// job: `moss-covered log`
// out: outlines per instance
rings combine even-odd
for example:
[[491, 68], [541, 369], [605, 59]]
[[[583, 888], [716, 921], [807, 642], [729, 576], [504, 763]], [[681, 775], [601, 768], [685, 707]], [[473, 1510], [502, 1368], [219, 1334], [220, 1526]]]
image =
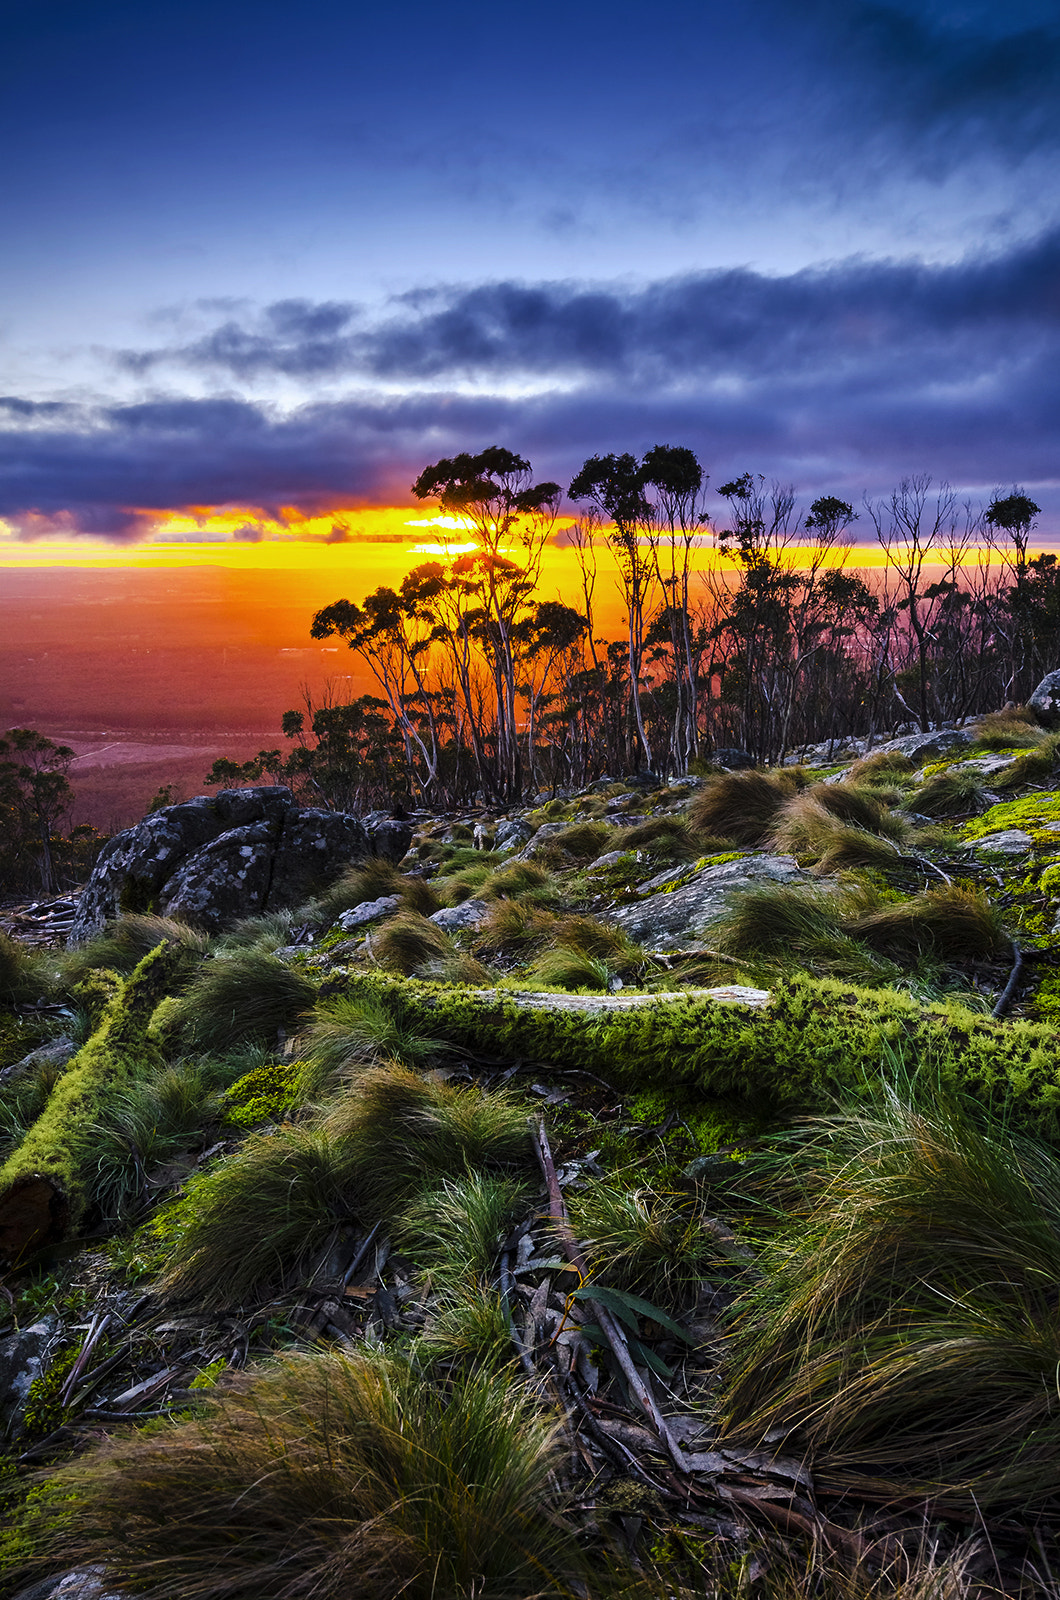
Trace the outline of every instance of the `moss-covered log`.
[[93, 1133], [111, 1100], [132, 1082], [165, 1065], [146, 1033], [157, 1003], [175, 988], [188, 960], [184, 947], [163, 944], [142, 961], [107, 1006], [100, 1026], [70, 1063], [37, 1121], [0, 1170], [0, 1259], [16, 1263], [41, 1246], [58, 1241], [75, 1229], [83, 1216], [87, 1198], [87, 1175], [93, 1155]]
[[407, 1024], [481, 1055], [543, 1062], [589, 1071], [618, 1086], [655, 1089], [712, 1102], [755, 1124], [825, 1107], [879, 1071], [896, 1054], [910, 1070], [924, 1069], [943, 1083], [958, 1086], [983, 1104], [1008, 1105], [1024, 1127], [1053, 1140], [1060, 1140], [1060, 1032], [1044, 1024], [995, 1021], [950, 1002], [926, 1009], [905, 995], [801, 976], [776, 985], [769, 1005], [760, 1009], [699, 998], [662, 995], [623, 1009], [572, 1011], [520, 1004], [519, 997], [371, 975], [350, 975], [325, 984], [323, 994], [377, 992]]

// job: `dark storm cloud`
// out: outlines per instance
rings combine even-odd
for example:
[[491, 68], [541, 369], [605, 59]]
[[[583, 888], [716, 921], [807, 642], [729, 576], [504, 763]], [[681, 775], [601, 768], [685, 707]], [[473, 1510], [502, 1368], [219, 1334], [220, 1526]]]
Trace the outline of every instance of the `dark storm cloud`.
[[[499, 283], [406, 296], [376, 326], [351, 329], [352, 307], [291, 302], [270, 309], [253, 327], [255, 373], [274, 358], [295, 363], [301, 350], [359, 377], [366, 394], [279, 411], [252, 399], [168, 397], [37, 415], [8, 402], [13, 425], [0, 433], [0, 510], [29, 535], [62, 525], [134, 539], [143, 528], [137, 509], [219, 504], [319, 511], [359, 501], [406, 501], [410, 481], [428, 460], [498, 441], [530, 454], [538, 473], [566, 482], [586, 455], [614, 449], [642, 450], [661, 440], [691, 444], [717, 477], [748, 469], [792, 479], [803, 488], [881, 489], [908, 472], [930, 472], [960, 483], [1057, 482], [1056, 418], [1060, 411], [1060, 232], [1005, 254], [945, 266], [855, 261], [773, 279], [747, 270], [706, 273], [629, 290]], [[367, 378], [405, 389], [400, 396], [373, 393]], [[528, 377], [533, 393], [513, 398], [512, 379]], [[468, 374], [478, 379], [482, 393], [456, 392]]]
[[212, 334], [186, 347], [123, 359], [141, 362], [169, 360], [235, 377], [350, 375], [400, 382], [476, 377], [630, 379], [659, 388], [690, 382], [847, 375], [861, 371], [870, 383], [900, 378], [911, 361], [922, 379], [952, 381], [1031, 352], [1060, 328], [1060, 229], [999, 257], [978, 257], [948, 266], [854, 260], [775, 277], [744, 269], [717, 270], [659, 282], [637, 290], [507, 282], [417, 292], [393, 301], [391, 313], [373, 327], [349, 332], [353, 307], [282, 303], [248, 326], [229, 319]]

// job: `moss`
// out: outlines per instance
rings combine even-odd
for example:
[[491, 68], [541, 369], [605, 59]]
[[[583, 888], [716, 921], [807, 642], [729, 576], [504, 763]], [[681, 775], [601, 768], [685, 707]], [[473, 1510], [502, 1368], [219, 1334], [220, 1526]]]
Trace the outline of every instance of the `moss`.
[[45, 1437], [61, 1426], [66, 1412], [60, 1402], [63, 1388], [79, 1354], [79, 1346], [73, 1345], [54, 1352], [45, 1369], [30, 1383], [22, 1417], [22, 1434], [30, 1441]]
[[973, 840], [1004, 829], [1021, 829], [1032, 832], [1035, 824], [1060, 823], [1060, 793], [1044, 791], [1017, 800], [1002, 802], [992, 806], [981, 815], [965, 824], [961, 831], [964, 839]]
[[628, 1011], [598, 1015], [521, 1008], [507, 998], [365, 974], [341, 980], [352, 992], [385, 986], [391, 1004], [434, 1034], [491, 1059], [541, 1060], [588, 1072], [624, 1088], [656, 1087], [681, 1097], [710, 1101], [715, 1112], [746, 1125], [763, 1124], [831, 1103], [836, 1094], [854, 1091], [878, 1075], [882, 1058], [894, 1050], [944, 1083], [959, 1083], [981, 1103], [1009, 1103], [1022, 1124], [1052, 1138], [1060, 1138], [1060, 1034], [1047, 1024], [996, 1022], [950, 1001], [925, 1009], [906, 995], [798, 975], [776, 986], [769, 1006], [761, 1010], [685, 997], [659, 1000]]
[[160, 946], [140, 963], [116, 997], [109, 1002], [99, 1028], [70, 1063], [36, 1122], [0, 1170], [0, 1250], [15, 1258], [47, 1241], [60, 1239], [81, 1220], [88, 1203], [90, 1171], [95, 1157], [95, 1130], [109, 1103], [131, 1084], [161, 1070], [165, 1060], [147, 1036], [151, 1016], [185, 959], [178, 946]]
[[298, 1084], [303, 1062], [273, 1062], [261, 1065], [238, 1079], [226, 1092], [222, 1100], [222, 1125], [234, 1128], [248, 1128], [263, 1122], [280, 1122], [298, 1102]]

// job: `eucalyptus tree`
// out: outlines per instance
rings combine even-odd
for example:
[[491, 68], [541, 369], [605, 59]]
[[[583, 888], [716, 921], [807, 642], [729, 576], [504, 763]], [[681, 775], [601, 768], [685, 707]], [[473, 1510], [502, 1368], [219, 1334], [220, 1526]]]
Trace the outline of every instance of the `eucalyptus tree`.
[[699, 741], [699, 701], [698, 658], [702, 649], [695, 644], [690, 589], [693, 547], [707, 520], [701, 496], [706, 480], [701, 463], [690, 448], [657, 444], [643, 456], [640, 472], [645, 488], [652, 491], [655, 536], [649, 540], [657, 579], [665, 598], [656, 626], [656, 638], [668, 634], [673, 663], [674, 702], [669, 751], [676, 770], [685, 771], [697, 753]]
[[[463, 521], [480, 546], [474, 556], [453, 563], [449, 584], [450, 598], [464, 603], [459, 614], [451, 610], [448, 640], [462, 662], [460, 679], [474, 724], [470, 648], [473, 639], [488, 663], [493, 680], [496, 789], [501, 798], [517, 800], [523, 787], [518, 715], [518, 660], [517, 625], [530, 606], [539, 576], [542, 553], [558, 514], [562, 489], [552, 481], [533, 483], [530, 461], [502, 447], [493, 446], [473, 455], [466, 452], [425, 467], [411, 487], [418, 499], [436, 500], [443, 510]], [[484, 750], [476, 750], [484, 775], [487, 770]]]
[[27, 857], [35, 861], [44, 893], [54, 893], [57, 887], [54, 848], [57, 826], [73, 802], [73, 792], [67, 777], [76, 752], [68, 746], [58, 745], [34, 729], [14, 728], [0, 742], [0, 819], [3, 823], [0, 862], [4, 862], [12, 883], [20, 882]]
[[645, 537], [652, 525], [653, 508], [645, 493], [646, 480], [643, 468], [629, 452], [588, 458], [569, 486], [568, 495], [573, 502], [589, 501], [603, 517], [606, 537], [616, 559], [626, 607], [630, 704], [642, 753], [649, 769], [654, 766], [652, 748], [646, 727], [642, 701], [642, 678], [646, 628], [656, 582], [654, 552]]

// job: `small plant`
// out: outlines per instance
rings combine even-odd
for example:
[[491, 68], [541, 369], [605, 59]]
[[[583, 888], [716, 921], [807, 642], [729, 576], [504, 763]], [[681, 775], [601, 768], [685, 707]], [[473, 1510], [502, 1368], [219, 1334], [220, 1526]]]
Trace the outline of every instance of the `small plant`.
[[122, 1222], [139, 1207], [147, 1196], [152, 1168], [183, 1150], [202, 1143], [202, 1127], [220, 1114], [220, 1098], [202, 1061], [187, 1060], [164, 1067], [150, 1078], [133, 1084], [107, 1106], [105, 1118], [93, 1127], [93, 1165], [89, 1188], [90, 1203], [107, 1223]]
[[855, 870], [872, 869], [885, 873], [900, 862], [902, 856], [894, 843], [878, 834], [856, 826], [835, 823], [829, 833], [822, 833], [818, 842], [819, 850], [815, 865], [816, 872], [825, 875]]
[[302, 1040], [306, 1058], [301, 1075], [301, 1088], [305, 1094], [315, 1094], [334, 1086], [353, 1071], [389, 1059], [410, 1067], [421, 1065], [447, 1052], [443, 1041], [427, 1036], [409, 1023], [380, 995], [368, 992], [333, 998], [318, 1004], [313, 1021]]
[[1024, 751], [992, 779], [995, 788], [1003, 790], [1017, 788], [1030, 784], [1041, 784], [1054, 775], [1060, 755], [1060, 737], [1054, 735], [1044, 738], [1035, 748]]
[[215, 955], [225, 954], [250, 948], [257, 948], [270, 952], [292, 942], [291, 936], [296, 920], [294, 912], [289, 909], [281, 910], [241, 919], [230, 929], [214, 941], [213, 950]]
[[332, 885], [312, 903], [314, 913], [322, 923], [331, 924], [344, 912], [362, 903], [398, 893], [398, 886], [401, 875], [393, 863], [382, 857], [369, 857], [346, 870]]
[[708, 780], [691, 802], [688, 813], [689, 826], [694, 835], [714, 835], [737, 844], [757, 845], [764, 841], [775, 825], [782, 807], [804, 784], [805, 780], [788, 770], [768, 773], [752, 769], [721, 773]]
[[650, 1186], [628, 1187], [600, 1181], [570, 1195], [571, 1218], [577, 1236], [586, 1243], [594, 1273], [603, 1283], [640, 1295], [664, 1308], [677, 1308], [692, 1303], [703, 1280], [717, 1275], [720, 1268], [731, 1265], [736, 1256], [735, 1239], [723, 1225], [705, 1216], [702, 1195], [659, 1192]]
[[784, 963], [794, 960], [812, 970], [855, 978], [881, 976], [888, 969], [845, 931], [844, 922], [849, 903], [843, 894], [780, 884], [763, 884], [740, 895], [716, 928], [714, 938], [719, 947], [735, 955], [765, 957]]
[[448, 1281], [486, 1278], [495, 1262], [500, 1246], [512, 1227], [527, 1211], [529, 1186], [515, 1178], [494, 1174], [474, 1173], [467, 1176], [450, 1178], [423, 1193], [403, 1212], [394, 1237], [418, 1266], [429, 1269], [436, 1278]]
[[552, 913], [521, 900], [500, 898], [492, 901], [485, 919], [479, 928], [476, 948], [483, 956], [526, 956], [540, 949], [552, 935], [556, 925], [556, 918]]
[[168, 1017], [168, 1028], [179, 1036], [187, 1049], [223, 1052], [245, 1042], [273, 1046], [281, 1032], [292, 1032], [316, 1001], [316, 987], [302, 972], [263, 950], [252, 947], [227, 956], [217, 957], [203, 965]]
[[478, 1594], [494, 1600], [557, 1599], [586, 1589], [587, 1566], [573, 1528], [554, 1516], [552, 1475], [559, 1463], [553, 1425], [536, 1412], [508, 1375], [473, 1369], [432, 1384], [413, 1362], [366, 1352], [289, 1354], [204, 1396], [204, 1415], [166, 1429], [119, 1439], [57, 1470], [48, 1491], [32, 1500], [21, 1513], [20, 1538], [33, 1552], [19, 1577], [99, 1564], [113, 1585], [203, 1600], [222, 1594], [266, 1600], [289, 1600], [296, 1590], [321, 1600], [456, 1600]]
[[356, 1172], [361, 1192], [374, 1215], [393, 1216], [423, 1188], [450, 1178], [463, 1178], [472, 1170], [514, 1173], [529, 1170], [532, 1154], [525, 1108], [508, 1093], [463, 1089], [419, 1076], [404, 1067], [390, 1065], [369, 1068], [352, 1080], [349, 1092], [331, 1108], [322, 1126]]
[[419, 1346], [426, 1357], [437, 1361], [473, 1364], [476, 1370], [499, 1372], [510, 1368], [513, 1354], [509, 1314], [499, 1292], [468, 1281], [458, 1281], [441, 1285]]

